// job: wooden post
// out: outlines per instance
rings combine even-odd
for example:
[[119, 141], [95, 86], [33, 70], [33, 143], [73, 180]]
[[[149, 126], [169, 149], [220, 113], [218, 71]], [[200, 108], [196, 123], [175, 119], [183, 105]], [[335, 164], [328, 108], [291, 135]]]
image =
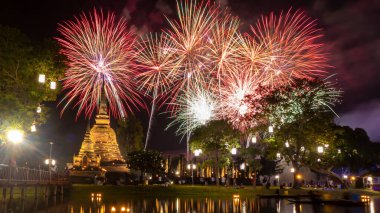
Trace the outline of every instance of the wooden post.
[[45, 185], [44, 192], [44, 197], [47, 198], [48, 197], [49, 189], [49, 185]]
[[57, 185], [53, 185], [53, 196], [56, 196], [57, 194], [57, 190], [58, 186]]
[[21, 200], [24, 200], [25, 198], [25, 187], [22, 186], [21, 189]]
[[14, 188], [11, 184], [10, 189], [10, 200], [13, 200], [14, 190]]
[[60, 195], [63, 196], [64, 194], [64, 186], [62, 185], [60, 185]]
[[7, 190], [5, 186], [4, 185], [2, 192], [2, 201], [5, 202], [6, 202], [6, 192]]
[[34, 194], [34, 198], [37, 199], [38, 197], [38, 187], [36, 184]]

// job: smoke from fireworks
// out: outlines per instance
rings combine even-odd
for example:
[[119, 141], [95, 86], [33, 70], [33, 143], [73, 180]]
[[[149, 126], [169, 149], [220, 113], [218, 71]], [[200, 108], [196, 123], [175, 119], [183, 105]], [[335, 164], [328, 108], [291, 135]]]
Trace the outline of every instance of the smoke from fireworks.
[[60, 24], [58, 30], [62, 35], [57, 39], [62, 48], [60, 52], [67, 57], [67, 68], [63, 85], [63, 89], [67, 91], [60, 104], [64, 104], [62, 112], [71, 104], [74, 103], [74, 107], [78, 107], [77, 117], [83, 112], [88, 118], [99, 105], [101, 99], [104, 98], [108, 101], [111, 113], [116, 117], [125, 117], [127, 109], [131, 111], [131, 106], [141, 103], [132, 80], [136, 73], [133, 61], [136, 53], [134, 49], [135, 37], [132, 33], [126, 31], [127, 25], [126, 21], [122, 19], [117, 20], [112, 13], [105, 14], [94, 9], [93, 13], [87, 14], [83, 13], [72, 21], [67, 21]]

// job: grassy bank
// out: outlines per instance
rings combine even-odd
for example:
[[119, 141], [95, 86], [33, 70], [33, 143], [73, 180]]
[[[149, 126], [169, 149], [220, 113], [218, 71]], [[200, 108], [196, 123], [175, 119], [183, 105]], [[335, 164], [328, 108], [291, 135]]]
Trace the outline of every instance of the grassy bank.
[[[73, 185], [70, 192], [71, 200], [82, 200], [89, 199], [91, 193], [101, 193], [103, 198], [107, 200], [111, 200], [123, 198], [129, 199], [134, 198], [152, 198], [159, 197], [166, 198], [164, 197], [202, 198], [232, 198], [232, 196], [237, 194], [241, 197], [254, 197], [261, 194], [275, 194], [276, 188], [269, 189], [269, 190], [262, 187], [257, 187], [255, 188], [247, 186], [243, 188], [239, 188], [219, 186], [196, 186], [176, 185], [172, 185], [168, 187], [160, 186], [113, 186], [109, 185], [105, 186], [87, 185]], [[354, 193], [372, 196], [380, 196], [380, 192], [377, 192], [370, 190], [350, 189], [348, 190], [343, 190], [323, 191], [323, 193], [331, 194], [334, 197], [340, 197], [345, 192], [349, 191]], [[307, 194], [310, 189], [301, 189], [297, 190], [293, 189], [286, 189], [287, 193], [290, 195], [296, 195]], [[282, 194], [286, 190], [281, 190]]]

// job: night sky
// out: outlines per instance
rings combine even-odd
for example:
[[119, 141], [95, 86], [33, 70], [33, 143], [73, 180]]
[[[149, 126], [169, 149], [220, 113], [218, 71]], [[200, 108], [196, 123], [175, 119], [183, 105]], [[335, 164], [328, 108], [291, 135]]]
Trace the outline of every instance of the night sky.
[[[309, 16], [318, 20], [318, 25], [322, 28], [325, 35], [324, 40], [330, 52], [331, 63], [330, 73], [336, 73], [340, 88], [344, 91], [342, 103], [335, 108], [340, 117], [335, 120], [339, 125], [348, 125], [354, 128], [364, 128], [368, 133], [372, 141], [380, 141], [380, 32], [380, 0], [328, 0], [312, 1], [300, 0], [296, 1], [284, 0], [219, 0], [221, 4], [230, 8], [233, 14], [239, 16], [242, 22], [241, 31], [247, 31], [250, 24], [254, 24], [257, 18], [272, 11], [278, 12], [292, 8], [305, 10]], [[20, 1], [15, 0], [0, 4], [0, 24], [18, 28], [32, 39], [38, 41], [58, 35], [57, 29], [57, 23], [66, 20], [71, 19], [82, 11], [88, 11], [94, 8], [101, 8], [115, 12], [117, 15], [125, 17], [136, 31], [140, 34], [151, 31], [158, 31], [167, 25], [163, 14], [170, 17], [175, 16], [175, 0], [53, 0]], [[70, 162], [74, 153], [78, 153], [87, 122], [82, 118], [75, 122], [74, 112], [67, 111], [61, 118], [56, 107], [56, 103], [49, 103], [52, 107], [52, 115], [47, 124], [40, 128], [40, 141], [28, 141], [30, 147], [41, 150], [39, 156], [45, 157], [49, 151], [49, 141], [53, 141], [53, 156], [57, 158], [59, 162]], [[173, 130], [163, 131], [168, 121], [165, 115], [160, 115], [156, 118], [149, 147], [163, 151], [173, 151], [184, 150], [185, 142], [180, 143], [180, 138], [174, 136]], [[145, 111], [134, 112], [142, 121], [146, 130], [148, 116]]]

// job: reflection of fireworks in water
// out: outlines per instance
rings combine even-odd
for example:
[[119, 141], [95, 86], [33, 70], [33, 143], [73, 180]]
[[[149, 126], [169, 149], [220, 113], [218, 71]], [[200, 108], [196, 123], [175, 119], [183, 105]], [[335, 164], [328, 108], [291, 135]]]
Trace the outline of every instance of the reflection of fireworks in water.
[[57, 39], [62, 48], [60, 52], [67, 57], [67, 69], [63, 85], [63, 89], [68, 90], [65, 96], [60, 102], [60, 104], [64, 103], [64, 107], [62, 113], [71, 103], [76, 102], [74, 106], [79, 106], [77, 116], [83, 112], [89, 117], [99, 105], [100, 100], [103, 93], [109, 104], [111, 113], [116, 117], [126, 117], [126, 109], [131, 110], [131, 106], [141, 105], [139, 97], [135, 90], [135, 86], [132, 80], [136, 72], [132, 61], [135, 56], [135, 52], [133, 46], [135, 43], [135, 38], [133, 34], [125, 31], [127, 22], [123, 19], [116, 20], [114, 14], [110, 13], [104, 15], [102, 11], [99, 12], [94, 10], [92, 14], [82, 14], [73, 21], [67, 21], [60, 24], [58, 30], [63, 36]]

